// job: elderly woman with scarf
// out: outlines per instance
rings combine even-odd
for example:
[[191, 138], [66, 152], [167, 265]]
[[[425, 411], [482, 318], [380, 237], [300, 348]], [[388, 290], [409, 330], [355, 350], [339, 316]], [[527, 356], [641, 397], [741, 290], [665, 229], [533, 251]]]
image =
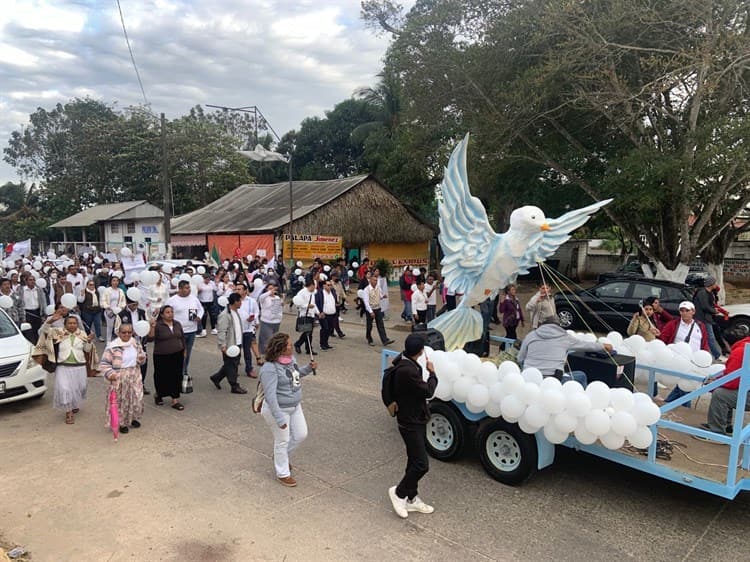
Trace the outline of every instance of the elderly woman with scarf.
[[[74, 316], [68, 316], [64, 318], [64, 327], [56, 328], [52, 325], [63, 318], [63, 310], [58, 310], [46, 321], [41, 330], [44, 337], [40, 339], [40, 345], [45, 347], [38, 352], [46, 355], [49, 361], [56, 364], [55, 373], [55, 388], [53, 402], [54, 408], [66, 411], [65, 424], [74, 424], [74, 415], [79, 412], [80, 406], [86, 397], [87, 389], [87, 360], [86, 353], [92, 351], [93, 346], [91, 341], [94, 337], [93, 333], [87, 335], [80, 327], [78, 318]], [[34, 355], [38, 354], [36, 349]]]
[[[146, 359], [146, 355], [141, 346], [133, 336], [133, 324], [121, 323], [117, 332], [118, 337], [110, 342], [103, 353], [99, 369], [105, 379], [110, 382], [110, 387], [116, 391], [120, 428], [120, 434], [129, 433], [128, 425], [138, 429], [141, 425], [140, 420], [144, 412], [143, 399], [143, 387], [140, 366]], [[110, 402], [107, 398], [105, 411], [108, 426], [110, 418]]]

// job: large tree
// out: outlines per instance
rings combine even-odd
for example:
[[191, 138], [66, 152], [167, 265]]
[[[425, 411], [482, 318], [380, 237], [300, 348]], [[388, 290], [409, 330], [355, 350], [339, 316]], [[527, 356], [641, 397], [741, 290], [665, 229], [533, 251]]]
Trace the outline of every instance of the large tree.
[[[387, 70], [401, 78], [404, 95], [409, 98], [406, 119], [416, 127], [431, 129], [441, 126], [475, 132], [472, 160], [479, 193], [490, 200], [499, 192], [501, 201], [549, 192], [561, 194], [585, 193], [589, 199], [616, 198], [605, 212], [638, 246], [639, 250], [656, 262], [661, 277], [684, 278], [689, 262], [719, 239], [750, 199], [750, 160], [745, 139], [750, 131], [748, 91], [750, 68], [749, 5], [740, 0], [588, 0], [574, 3], [546, 0], [420, 0], [404, 18], [392, 2], [371, 0], [363, 4], [363, 16], [395, 33], [386, 61]], [[518, 180], [526, 174], [531, 190], [507, 189], [508, 178]]]

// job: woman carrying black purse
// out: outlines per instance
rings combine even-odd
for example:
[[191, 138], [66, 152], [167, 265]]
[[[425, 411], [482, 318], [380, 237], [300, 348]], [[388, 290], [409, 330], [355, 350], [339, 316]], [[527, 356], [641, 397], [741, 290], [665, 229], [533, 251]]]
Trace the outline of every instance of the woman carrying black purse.
[[315, 280], [311, 277], [305, 280], [305, 287], [298, 292], [293, 299], [293, 304], [297, 306], [298, 314], [296, 322], [296, 330], [300, 335], [294, 346], [296, 353], [301, 353], [301, 347], [304, 343], [307, 355], [318, 355], [312, 348], [313, 335], [315, 319], [320, 314], [314, 300]]

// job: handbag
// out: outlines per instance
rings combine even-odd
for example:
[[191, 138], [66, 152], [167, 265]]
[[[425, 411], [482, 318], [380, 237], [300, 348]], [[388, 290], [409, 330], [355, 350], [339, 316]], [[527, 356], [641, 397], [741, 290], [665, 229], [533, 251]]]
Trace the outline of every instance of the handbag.
[[[314, 317], [307, 316], [307, 309], [305, 309], [305, 316], [297, 316], [295, 328], [298, 333], [312, 333], [314, 326], [315, 321]], [[311, 294], [309, 304], [307, 305], [311, 304], [312, 298]]]
[[181, 392], [185, 394], [193, 393], [193, 385], [192, 378], [189, 374], [184, 374], [182, 379]]
[[261, 382], [259, 381], [256, 389], [256, 393], [253, 399], [252, 404], [252, 411], [255, 413], [260, 413], [265, 396], [264, 390]]

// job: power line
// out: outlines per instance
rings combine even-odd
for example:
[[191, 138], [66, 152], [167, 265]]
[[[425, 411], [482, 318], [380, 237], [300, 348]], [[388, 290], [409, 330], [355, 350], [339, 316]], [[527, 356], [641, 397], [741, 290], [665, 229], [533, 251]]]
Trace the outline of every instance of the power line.
[[129, 39], [126, 29], [123, 13], [120, 4], [120, 0], [115, 0], [117, 5], [121, 22], [124, 35], [126, 41], [130, 56], [142, 94], [145, 103], [147, 106], [149, 102], [148, 102], [140, 75], [134, 56]]

